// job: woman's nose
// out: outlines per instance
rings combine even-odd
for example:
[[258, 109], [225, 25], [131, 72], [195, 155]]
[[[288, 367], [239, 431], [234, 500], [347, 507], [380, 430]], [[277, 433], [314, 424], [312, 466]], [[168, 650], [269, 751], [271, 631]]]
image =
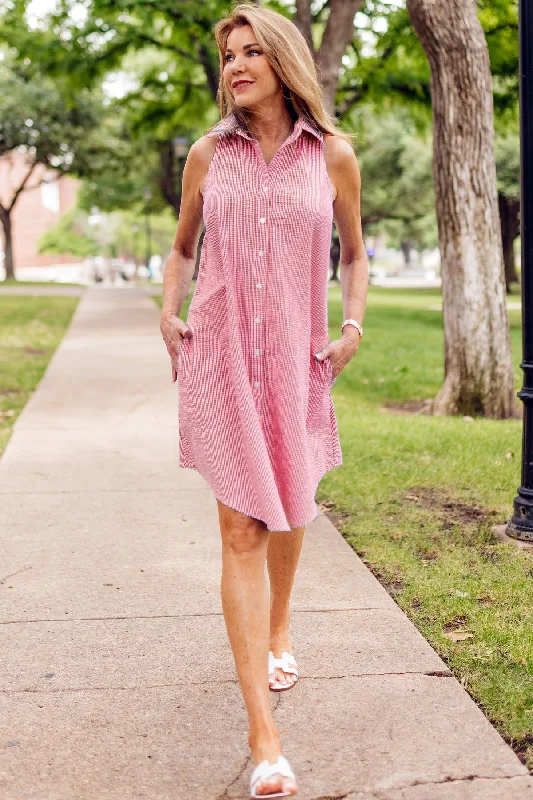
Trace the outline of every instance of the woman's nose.
[[239, 72], [243, 70], [239, 66], [244, 57], [243, 55], [236, 54], [232, 63], [232, 72]]

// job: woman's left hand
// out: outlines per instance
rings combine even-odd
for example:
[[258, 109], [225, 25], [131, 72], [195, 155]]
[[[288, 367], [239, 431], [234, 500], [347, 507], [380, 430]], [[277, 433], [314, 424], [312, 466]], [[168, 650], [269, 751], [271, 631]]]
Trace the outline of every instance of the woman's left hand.
[[357, 351], [361, 337], [357, 329], [351, 325], [346, 325], [341, 338], [332, 341], [322, 350], [315, 354], [318, 359], [322, 361], [329, 356], [332, 367], [332, 376], [334, 380], [353, 357]]

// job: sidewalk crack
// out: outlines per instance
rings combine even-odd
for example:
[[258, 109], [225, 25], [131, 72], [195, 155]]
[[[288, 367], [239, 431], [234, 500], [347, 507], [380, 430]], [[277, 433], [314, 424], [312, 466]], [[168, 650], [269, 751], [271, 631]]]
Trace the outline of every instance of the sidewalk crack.
[[32, 567], [33, 566], [29, 565], [9, 574], [2, 579], [0, 581], [0, 585], [2, 585], [10, 578], [20, 573], [28, 570], [32, 568]]
[[232, 786], [233, 786], [239, 781], [251, 760], [251, 756], [250, 755], [246, 757], [243, 765], [236, 776], [226, 787], [223, 792], [217, 796], [216, 800], [226, 800], [230, 797], [228, 793]]

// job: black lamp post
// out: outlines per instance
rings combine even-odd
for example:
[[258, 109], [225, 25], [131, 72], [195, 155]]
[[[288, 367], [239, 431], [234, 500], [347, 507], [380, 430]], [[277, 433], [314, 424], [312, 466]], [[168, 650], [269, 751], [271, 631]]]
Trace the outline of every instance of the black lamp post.
[[521, 274], [523, 356], [521, 367], [524, 373], [523, 388], [517, 393], [524, 405], [522, 449], [522, 461], [521, 484], [514, 502], [514, 514], [505, 532], [514, 538], [526, 541], [533, 541], [533, 194], [533, 6], [530, 0], [519, 0], [519, 69], [520, 103], [520, 139], [521, 161], [520, 177], [521, 197], [520, 211], [522, 267]]

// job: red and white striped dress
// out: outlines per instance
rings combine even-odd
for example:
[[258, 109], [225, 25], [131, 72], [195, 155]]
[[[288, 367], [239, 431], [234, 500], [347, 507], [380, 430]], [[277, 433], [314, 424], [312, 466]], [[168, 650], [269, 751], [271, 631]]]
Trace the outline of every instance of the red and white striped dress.
[[179, 441], [180, 467], [198, 470], [219, 500], [235, 510], [264, 521], [270, 531], [287, 531], [312, 521], [319, 514], [314, 495], [321, 477], [343, 461], [330, 388], [334, 382], [330, 360], [318, 361], [313, 356], [328, 344], [327, 291], [334, 190], [326, 170], [323, 134], [302, 117], [267, 166], [257, 140], [249, 135], [230, 113], [206, 135], [219, 136], [205, 181], [203, 211], [206, 228], [197, 282], [186, 319], [193, 337], [181, 341], [177, 364], [179, 395]]

